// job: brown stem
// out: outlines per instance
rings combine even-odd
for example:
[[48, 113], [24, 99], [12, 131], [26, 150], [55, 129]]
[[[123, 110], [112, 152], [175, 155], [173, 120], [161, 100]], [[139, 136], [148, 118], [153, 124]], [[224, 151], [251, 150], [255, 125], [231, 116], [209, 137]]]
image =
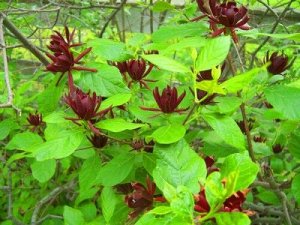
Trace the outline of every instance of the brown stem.
[[3, 17], [3, 23], [4, 25], [24, 46], [26, 48], [34, 55], [46, 66], [50, 63], [48, 61], [46, 57], [46, 56], [39, 51], [36, 46], [35, 46], [30, 42], [27, 39], [18, 29], [4, 14], [0, 12], [0, 16]]

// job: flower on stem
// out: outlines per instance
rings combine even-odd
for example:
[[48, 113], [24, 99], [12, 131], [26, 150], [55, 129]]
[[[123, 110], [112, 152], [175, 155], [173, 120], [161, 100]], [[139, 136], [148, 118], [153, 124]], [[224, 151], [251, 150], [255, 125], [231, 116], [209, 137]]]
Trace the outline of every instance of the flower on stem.
[[70, 49], [72, 47], [82, 45], [80, 44], [71, 44], [74, 34], [74, 30], [70, 35], [68, 28], [64, 28], [66, 29], [66, 41], [64, 38], [59, 32], [56, 32], [56, 35], [52, 35], [50, 45], [47, 47], [54, 53], [53, 55], [48, 53], [46, 55], [50, 58], [52, 62], [48, 65], [47, 64], [46, 70], [54, 73], [58, 72], [62, 73], [57, 81], [56, 85], [58, 85], [64, 74], [68, 73], [69, 88], [74, 89], [72, 74], [72, 70], [86, 71], [93, 72], [97, 72], [97, 70], [84, 67], [76, 64], [80, 64], [80, 60], [92, 50], [92, 48], [87, 48], [76, 57], [75, 58], [73, 54]]
[[73, 91], [69, 91], [68, 95], [65, 95], [64, 100], [68, 106], [69, 105], [72, 109], [73, 111], [77, 116], [77, 118], [66, 118], [76, 123], [76, 121], [81, 120], [87, 121], [89, 126], [94, 133], [99, 135], [100, 134], [98, 130], [93, 126], [93, 123], [106, 115], [111, 109], [111, 107], [109, 107], [99, 112], [97, 112], [100, 106], [102, 101], [101, 97], [98, 97], [94, 91], [92, 95], [90, 95], [88, 91], [88, 93], [83, 92], [81, 89], [77, 88]]
[[288, 65], [288, 59], [287, 55], [286, 55], [282, 52], [281, 56], [279, 53], [280, 52], [273, 52], [270, 57], [269, 52], [270, 51], [268, 51], [264, 60], [264, 63], [270, 62], [270, 64], [267, 68], [268, 72], [274, 75], [280, 74], [290, 67], [292, 65]]
[[172, 88], [168, 85], [167, 87], [163, 89], [162, 94], [160, 95], [158, 87], [156, 87], [153, 91], [153, 95], [156, 102], [159, 108], [160, 109], [154, 108], [140, 107], [141, 109], [151, 111], [159, 111], [165, 113], [172, 113], [174, 112], [181, 113], [187, 110], [188, 110], [188, 108], [182, 109], [177, 109], [178, 106], [186, 95], [186, 94], [185, 90], [178, 98], [178, 94], [176, 86]]
[[150, 63], [147, 69], [147, 64], [145, 60], [141, 59], [135, 60], [134, 59], [132, 60], [127, 61], [127, 74], [130, 76], [131, 80], [128, 84], [129, 88], [133, 82], [137, 82], [139, 83], [141, 88], [144, 86], [145, 88], [150, 89], [146, 82], [144, 81], [151, 82], [155, 82], [155, 80], [144, 79], [151, 71], [153, 68], [153, 64]]
[[223, 204], [222, 212], [223, 211], [230, 212], [234, 211], [238, 211], [242, 212], [243, 211], [242, 206], [246, 199], [246, 195], [249, 191], [250, 190], [246, 190], [244, 191], [239, 191], [233, 194], [233, 195], [226, 199], [226, 200]]
[[133, 192], [129, 194], [126, 195], [125, 200], [126, 203], [129, 208], [133, 208], [134, 209], [129, 215], [130, 219], [132, 219], [136, 217], [145, 210], [148, 210], [152, 208], [153, 204], [154, 201], [158, 201], [163, 202], [166, 200], [161, 196], [157, 197], [154, 195], [156, 190], [156, 184], [150, 180], [150, 179], [147, 175], [146, 184], [146, 188], [143, 184], [139, 183], [132, 183]]
[[28, 117], [27, 118], [28, 123], [32, 126], [32, 129], [31, 129], [33, 132], [37, 130], [40, 130], [38, 131], [42, 132], [40, 129], [43, 124], [46, 124], [43, 121], [42, 115], [43, 114], [35, 112], [37, 113], [33, 114], [29, 113]]
[[284, 146], [280, 144], [276, 144], [272, 146], [272, 149], [275, 154], [282, 152], [284, 150]]
[[[247, 23], [249, 19], [247, 12], [247, 8], [243, 6], [237, 7], [236, 2], [232, 1], [225, 1], [221, 4], [214, 0], [197, 0], [198, 6], [201, 12], [208, 16], [211, 28], [213, 31], [212, 36], [217, 36], [223, 33], [225, 34], [229, 31], [235, 43], [238, 43], [238, 38], [235, 32], [235, 29], [240, 28], [238, 29], [246, 30], [250, 29]], [[218, 24], [223, 26], [222, 28], [218, 28]]]
[[70, 34], [68, 27], [66, 25], [65, 28], [65, 34], [66, 38], [64, 38], [62, 34], [59, 32], [54, 30], [55, 34], [53, 34], [49, 37], [51, 38], [50, 45], [47, 46], [49, 50], [55, 53], [55, 55], [59, 55], [63, 52], [61, 52], [61, 47], [62, 45], [68, 48], [74, 47], [82, 45], [81, 43], [76, 43], [72, 44], [75, 32], [75, 28]]
[[[237, 124], [242, 132], [245, 134], [246, 134], [246, 129], [245, 124], [243, 120], [239, 121], [238, 120]], [[253, 127], [253, 124], [254, 120], [252, 119], [248, 119], [248, 127], [249, 131], [251, 131]]]
[[88, 137], [87, 137], [90, 142], [95, 148], [99, 148], [99, 149], [104, 147], [107, 144], [108, 138], [104, 135], [93, 134], [92, 136]]
[[266, 141], [267, 139], [265, 137], [259, 136], [254, 136], [253, 138], [254, 142], [261, 143], [267, 142]]

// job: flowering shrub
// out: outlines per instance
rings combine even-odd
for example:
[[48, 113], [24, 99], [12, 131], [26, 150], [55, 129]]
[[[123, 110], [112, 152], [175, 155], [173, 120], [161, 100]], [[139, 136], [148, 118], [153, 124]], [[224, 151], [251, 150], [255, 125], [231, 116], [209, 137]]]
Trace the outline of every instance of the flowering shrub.
[[[199, 0], [190, 4], [191, 8], [174, 10], [177, 14], [174, 19], [160, 27], [152, 34], [127, 34], [129, 39], [126, 43], [106, 38], [86, 37], [86, 43], [77, 42], [77, 29], [62, 28], [56, 27], [46, 44], [51, 53], [45, 53], [51, 60], [40, 72], [37, 80], [30, 80], [16, 86], [15, 105], [23, 111], [15, 120], [14, 108], [2, 111], [0, 127], [2, 174], [0, 178], [1, 198], [9, 197], [8, 203], [0, 201], [0, 225], [18, 224], [45, 225], [57, 224], [82, 225], [106, 224], [111, 225], [131, 224], [142, 225], [170, 224], [191, 225], [228, 225], [275, 224], [300, 225], [299, 206], [300, 202], [299, 147], [300, 134], [299, 125], [300, 116], [299, 105], [300, 93], [299, 80], [295, 74], [299, 65], [295, 57], [298, 53], [288, 49], [281, 53], [280, 48], [259, 49], [260, 54], [252, 63], [249, 51], [242, 55], [241, 45], [255, 37], [273, 37], [269, 34], [255, 32], [250, 29], [251, 19], [247, 7], [234, 1]], [[299, 34], [291, 35], [286, 38], [293, 41], [293, 47], [299, 40]], [[273, 36], [280, 39], [284, 34]]]

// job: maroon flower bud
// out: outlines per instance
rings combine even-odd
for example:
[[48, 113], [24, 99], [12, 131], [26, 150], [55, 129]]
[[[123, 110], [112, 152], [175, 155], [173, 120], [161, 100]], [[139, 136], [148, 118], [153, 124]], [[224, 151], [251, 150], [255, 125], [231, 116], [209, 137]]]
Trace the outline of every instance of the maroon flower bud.
[[55, 55], [59, 55], [62, 54], [61, 49], [61, 47], [62, 45], [68, 48], [69, 48], [82, 45], [81, 44], [81, 43], [72, 44], [75, 32], [75, 29], [73, 30], [71, 34], [70, 33], [68, 27], [65, 26], [65, 32], [66, 38], [64, 38], [62, 34], [60, 32], [56, 31], [53, 31], [56, 33], [50, 36], [51, 39], [50, 44], [51, 45], [47, 46], [49, 50], [55, 53]]
[[66, 118], [73, 121], [74, 122], [78, 120], [84, 120], [88, 122], [88, 124], [92, 130], [95, 134], [101, 134], [96, 130], [98, 129], [94, 128], [92, 124], [97, 121], [108, 113], [111, 109], [111, 107], [110, 107], [99, 112], [97, 112], [101, 104], [101, 97], [96, 96], [95, 92], [94, 91], [91, 97], [88, 91], [88, 93], [84, 93], [83, 91], [78, 88], [76, 88], [72, 93], [71, 89], [68, 94], [69, 95], [65, 95], [64, 100], [72, 109], [76, 114], [79, 118]]
[[152, 153], [153, 151], [154, 146], [155, 142], [154, 141], [150, 141], [148, 144], [147, 142], [144, 148], [144, 152], [145, 151], [149, 153]]
[[273, 107], [270, 103], [265, 101], [264, 104], [266, 107], [266, 108], [270, 108], [269, 109], [273, 108]]
[[280, 144], [276, 144], [272, 146], [272, 149], [275, 154], [282, 152], [284, 148], [285, 147]]
[[254, 136], [253, 138], [254, 142], [262, 143], [266, 142], [266, 138], [264, 137], [258, 136]]
[[159, 109], [153, 108], [140, 107], [144, 110], [155, 111], [160, 111], [164, 113], [172, 113], [174, 112], [181, 113], [187, 110], [189, 108], [183, 109], [177, 109], [178, 106], [184, 98], [186, 94], [185, 90], [178, 98], [178, 95], [176, 87], [171, 88], [169, 85], [165, 88], [164, 88], [161, 95], [159, 94], [159, 90], [157, 86], [153, 91], [153, 95], [157, 104], [159, 107]]
[[126, 195], [127, 195], [133, 192], [134, 190], [131, 183], [126, 183], [122, 184], [119, 184], [115, 186], [115, 187], [119, 193]]
[[75, 64], [80, 64], [80, 60], [91, 51], [92, 48], [87, 48], [75, 58], [73, 54], [70, 50], [71, 47], [78, 46], [82, 44], [71, 44], [74, 35], [75, 29], [70, 35], [68, 28], [65, 28], [66, 34], [66, 39], [58, 32], [55, 31], [57, 35], [52, 35], [51, 38], [50, 45], [47, 47], [55, 54], [45, 54], [53, 61], [45, 69], [54, 73], [58, 72], [62, 73], [59, 78], [56, 84], [57, 86], [60, 81], [65, 73], [68, 72], [69, 82], [69, 88], [74, 89], [73, 81], [71, 71], [74, 70], [81, 70], [93, 72], [97, 72], [97, 69], [90, 69], [82, 66], [78, 66]]
[[[246, 129], [244, 121], [238, 121], [237, 124], [242, 132], [245, 134], [246, 134]], [[248, 122], [248, 127], [249, 131], [251, 131], [253, 127], [253, 122], [252, 124], [253, 120], [251, 119], [249, 119]]]
[[149, 177], [147, 177], [146, 183], [147, 187], [140, 183], [133, 183], [132, 186], [134, 190], [131, 194], [129, 194], [125, 197], [125, 201], [129, 208], [133, 208], [135, 210], [129, 214], [130, 218], [135, 218], [139, 214], [145, 210], [149, 210], [152, 207], [154, 199], [154, 195], [156, 188], [156, 184], [151, 181]]
[[149, 88], [145, 81], [151, 82], [155, 82], [154, 80], [144, 79], [151, 71], [153, 68], [153, 64], [149, 64], [148, 69], [147, 66], [147, 62], [142, 59], [138, 59], [140, 60], [129, 60], [127, 63], [127, 72], [131, 79], [132, 79], [128, 84], [129, 88], [131, 86], [132, 82], [138, 82], [140, 83], [140, 87], [145, 86], [148, 90]]
[[107, 144], [108, 138], [106, 136], [102, 135], [93, 134], [90, 138], [89, 136], [88, 139], [92, 144], [95, 148], [102, 148]]
[[205, 193], [205, 189], [202, 189], [199, 193], [199, 194], [195, 196], [195, 203], [194, 210], [201, 213], [205, 212], [209, 212], [210, 211], [210, 207], [206, 199]]
[[[213, 31], [212, 36], [217, 36], [223, 33], [227, 33], [228, 29], [234, 41], [238, 42], [237, 36], [235, 32], [235, 28], [246, 30], [251, 29], [247, 24], [249, 17], [247, 14], [247, 9], [243, 6], [237, 8], [236, 2], [232, 1], [225, 2], [221, 4], [217, 3], [216, 0], [197, 0], [198, 6], [201, 12], [208, 16], [210, 20], [210, 24]], [[224, 27], [220, 29], [217, 26], [217, 24], [223, 25]]]
[[146, 55], [153, 54], [159, 54], [159, 51], [157, 50], [148, 50], [144, 51], [145, 56]]
[[248, 192], [248, 190], [247, 190], [243, 192], [239, 191], [234, 194], [228, 198], [226, 200], [223, 205], [223, 209], [222, 211], [230, 212], [235, 211], [243, 211], [242, 209], [242, 205], [245, 201], [246, 199], [246, 195]]
[[42, 119], [42, 114], [40, 114], [36, 112], [37, 113], [33, 114], [29, 113], [29, 117], [28, 115], [27, 120], [29, 123], [29, 124], [35, 127], [42, 125], [44, 123]]
[[120, 73], [123, 74], [125, 74], [127, 71], [127, 63], [126, 61], [124, 62], [111, 62], [111, 66], [112, 65], [118, 68]]
[[280, 56], [278, 52], [276, 52], [272, 53], [270, 57], [269, 55], [269, 50], [267, 53], [264, 61], [265, 63], [270, 62], [270, 64], [267, 68], [268, 72], [274, 75], [280, 74], [290, 67], [288, 64], [288, 58], [282, 51], [282, 53]]
[[134, 150], [139, 151], [143, 149], [144, 147], [144, 141], [140, 139], [136, 139], [138, 140], [133, 140], [131, 144], [131, 146]]
[[214, 98], [218, 95], [215, 93], [209, 96], [207, 96], [207, 92], [202, 90], [197, 89], [197, 97], [200, 102], [201, 100], [200, 105], [211, 105], [215, 103], [213, 100], [214, 100]]

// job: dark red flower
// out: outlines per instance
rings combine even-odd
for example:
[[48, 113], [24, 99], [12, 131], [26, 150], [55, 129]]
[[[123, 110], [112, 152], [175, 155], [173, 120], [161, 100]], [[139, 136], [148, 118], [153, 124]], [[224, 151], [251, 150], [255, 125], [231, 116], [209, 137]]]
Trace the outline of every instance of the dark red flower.
[[88, 139], [92, 144], [95, 148], [103, 148], [107, 143], [108, 139], [107, 137], [103, 135], [94, 134], [90, 137], [88, 137]]
[[186, 94], [185, 90], [178, 98], [178, 94], [177, 89], [176, 87], [171, 88], [169, 85], [165, 88], [164, 88], [161, 95], [159, 94], [159, 90], [157, 86], [153, 91], [153, 95], [157, 104], [159, 107], [159, 109], [155, 108], [140, 107], [144, 110], [155, 111], [160, 111], [164, 113], [172, 113], [174, 112], [181, 113], [187, 110], [189, 108], [183, 109], [177, 109], [178, 106], [184, 98]]
[[42, 118], [42, 114], [40, 114], [36, 112], [37, 113], [33, 114], [29, 113], [29, 117], [28, 115], [27, 120], [29, 123], [29, 124], [35, 127], [42, 125], [44, 123]]
[[115, 186], [115, 187], [119, 193], [126, 195], [127, 195], [133, 192], [134, 190], [131, 183], [122, 183], [124, 184], [119, 184]]
[[[242, 132], [245, 134], [246, 132], [246, 130], [244, 121], [238, 121], [237, 124]], [[253, 126], [253, 121], [254, 120], [250, 119], [248, 121], [248, 127], [249, 131], [252, 130]]]
[[282, 152], [284, 148], [284, 146], [280, 144], [276, 144], [272, 146], [272, 149], [275, 154]]
[[57, 86], [60, 81], [65, 73], [68, 73], [69, 88], [74, 89], [74, 87], [71, 70], [81, 70], [93, 72], [97, 72], [97, 70], [84, 67], [76, 64], [80, 64], [80, 60], [91, 51], [92, 48], [87, 48], [75, 58], [73, 54], [69, 48], [81, 45], [80, 43], [75, 44], [71, 44], [74, 35], [75, 29], [70, 35], [68, 28], [65, 28], [66, 34], [66, 40], [59, 32], [55, 31], [56, 34], [51, 36], [50, 44], [48, 47], [54, 54], [52, 55], [48, 53], [46, 54], [52, 61], [48, 66], [47, 64], [46, 70], [53, 72], [53, 73], [60, 72], [62, 73], [59, 78], [56, 84]]
[[235, 211], [243, 211], [242, 209], [242, 205], [245, 201], [246, 199], [246, 195], [248, 192], [248, 190], [247, 190], [243, 192], [241, 191], [239, 191], [234, 194], [228, 198], [226, 200], [223, 205], [223, 209], [222, 211], [230, 212]]
[[273, 52], [270, 57], [269, 54], [269, 50], [267, 53], [264, 61], [265, 63], [270, 62], [270, 64], [267, 68], [268, 72], [274, 75], [280, 74], [290, 67], [288, 64], [288, 57], [282, 52], [281, 56], [278, 52]]
[[127, 62], [125, 61], [123, 62], [111, 62], [111, 66], [112, 65], [118, 68], [120, 73], [124, 75], [127, 71]]
[[74, 47], [82, 45], [81, 43], [72, 43], [74, 36], [75, 32], [75, 28], [70, 34], [68, 27], [65, 26], [65, 34], [66, 38], [64, 38], [62, 34], [60, 32], [56, 31], [53, 31], [56, 33], [50, 36], [51, 39], [50, 44], [50, 45], [47, 46], [49, 50], [55, 53], [55, 55], [59, 55], [62, 54], [61, 49], [61, 47], [62, 45], [68, 48]]
[[254, 136], [253, 138], [254, 142], [256, 142], [261, 143], [266, 142], [266, 138], [261, 136]]
[[[227, 1], [221, 4], [216, 2], [216, 0], [197, 0], [198, 6], [201, 12], [205, 14], [210, 20], [211, 27], [213, 31], [213, 36], [217, 36], [228, 31], [230, 32], [232, 37], [235, 42], [238, 42], [237, 36], [235, 32], [236, 28], [247, 30], [251, 28], [247, 24], [249, 17], [247, 13], [247, 8], [243, 6], [237, 8], [236, 2], [232, 1]], [[223, 28], [217, 28], [217, 24], [224, 26]]]
[[71, 120], [74, 122], [78, 120], [83, 120], [87, 121], [90, 127], [94, 133], [99, 134], [92, 125], [95, 121], [97, 121], [111, 110], [111, 107], [110, 107], [99, 112], [97, 112], [101, 104], [101, 97], [98, 97], [94, 91], [92, 95], [90, 95], [88, 91], [88, 93], [83, 92], [81, 89], [77, 88], [73, 91], [69, 91], [68, 95], [65, 95], [64, 100], [72, 109], [76, 114], [78, 118], [66, 118]]
[[134, 150], [139, 151], [143, 149], [144, 147], [144, 141], [140, 139], [136, 139], [132, 141], [131, 146]]
[[209, 212], [210, 211], [210, 207], [207, 201], [205, 194], [205, 189], [202, 189], [199, 193], [199, 194], [195, 196], [195, 203], [194, 210], [201, 213], [205, 212]]
[[148, 90], [149, 88], [146, 82], [145, 81], [151, 82], [155, 82], [154, 80], [144, 79], [151, 71], [153, 68], [153, 64], [150, 63], [147, 69], [147, 64], [145, 60], [141, 59], [136, 60], [132, 59], [134, 60], [129, 60], [127, 63], [127, 74], [130, 76], [131, 80], [128, 84], [129, 88], [131, 86], [132, 82], [140, 82], [140, 87], [145, 86]]
[[133, 183], [131, 187], [135, 190], [130, 194], [129, 194], [125, 197], [125, 201], [129, 208], [133, 208], [135, 210], [129, 214], [130, 218], [134, 218], [139, 215], [139, 214], [145, 210], [149, 210], [152, 206], [154, 201], [154, 196], [156, 188], [156, 187], [155, 183], [151, 181], [149, 177], [147, 177], [146, 182], [146, 188], [143, 184], [139, 183]]
[[207, 92], [203, 90], [197, 89], [197, 98], [200, 102], [200, 105], [211, 105], [215, 103], [214, 101], [213, 101], [216, 96], [217, 98], [217, 94], [215, 93], [211, 95], [207, 96], [208, 92]]

